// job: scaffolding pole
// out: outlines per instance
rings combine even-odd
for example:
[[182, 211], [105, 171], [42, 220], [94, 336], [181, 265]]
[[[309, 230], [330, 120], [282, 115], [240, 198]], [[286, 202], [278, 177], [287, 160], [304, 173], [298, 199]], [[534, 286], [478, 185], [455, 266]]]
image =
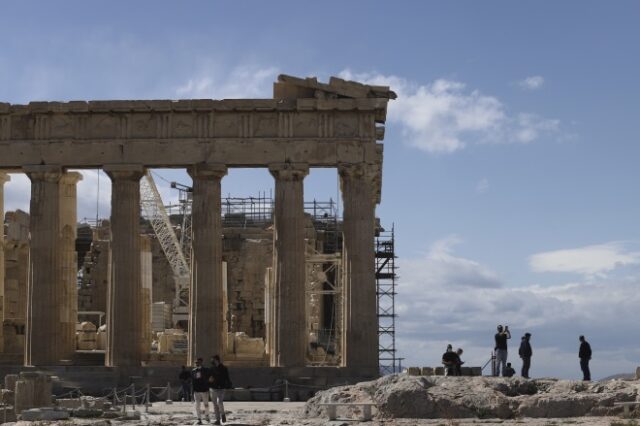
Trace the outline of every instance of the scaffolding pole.
[[380, 374], [385, 375], [400, 372], [402, 359], [397, 356], [395, 332], [396, 315], [395, 306], [395, 299], [398, 275], [395, 261], [397, 257], [395, 253], [395, 237], [394, 224], [390, 231], [381, 230], [375, 238], [375, 273], [377, 289], [377, 303], [379, 350], [379, 364]]

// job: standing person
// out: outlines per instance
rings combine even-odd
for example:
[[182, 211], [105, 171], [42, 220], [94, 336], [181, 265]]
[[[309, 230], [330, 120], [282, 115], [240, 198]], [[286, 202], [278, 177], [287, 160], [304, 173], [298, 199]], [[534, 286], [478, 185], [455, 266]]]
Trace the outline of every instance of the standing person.
[[191, 378], [193, 386], [193, 392], [195, 403], [196, 413], [198, 420], [197, 424], [202, 424], [202, 414], [200, 404], [204, 402], [204, 409], [206, 417], [206, 421], [210, 422], [209, 407], [209, 383], [210, 371], [202, 366], [203, 359], [199, 357], [196, 361], [196, 367], [191, 372]]
[[503, 327], [502, 325], [497, 325], [497, 332], [494, 337], [495, 337], [496, 368], [495, 375], [500, 377], [501, 365], [502, 363], [502, 370], [503, 376], [505, 370], [508, 356], [507, 341], [511, 336], [508, 326]]
[[459, 359], [457, 355], [453, 350], [451, 344], [448, 344], [446, 352], [442, 356], [442, 363], [444, 367], [444, 376], [451, 376], [455, 374], [455, 368], [457, 363]]
[[209, 384], [211, 389], [211, 397], [216, 417], [215, 425], [220, 425], [221, 421], [227, 423], [223, 402], [225, 389], [230, 389], [232, 386], [227, 367], [221, 362], [219, 355], [214, 355], [211, 359], [212, 365], [211, 369], [212, 373]]
[[455, 368], [455, 375], [458, 376], [462, 376], [462, 364], [464, 364], [465, 363], [461, 360], [461, 356], [463, 353], [463, 349], [459, 347], [456, 351], [457, 358]]
[[592, 351], [589, 343], [585, 339], [585, 338], [582, 334], [579, 338], [580, 344], [579, 353], [580, 363], [581, 369], [583, 373], [583, 381], [590, 381], [591, 379], [590, 371], [589, 366], [589, 362], [592, 356]]
[[532, 352], [532, 348], [530, 342], [531, 334], [527, 332], [522, 338], [519, 350], [519, 355], [521, 358], [523, 363], [521, 373], [522, 377], [529, 379], [529, 371], [531, 363]]
[[181, 384], [181, 393], [182, 393], [181, 397], [182, 401], [191, 401], [191, 374], [185, 366], [181, 366], [181, 371], [179, 375], [179, 379]]

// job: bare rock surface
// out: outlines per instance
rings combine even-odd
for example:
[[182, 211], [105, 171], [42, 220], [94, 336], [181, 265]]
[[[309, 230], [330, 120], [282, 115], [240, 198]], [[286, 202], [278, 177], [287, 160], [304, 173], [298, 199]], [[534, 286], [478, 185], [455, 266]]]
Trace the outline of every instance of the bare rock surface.
[[[622, 407], [614, 406], [614, 402], [636, 401], [640, 387], [640, 381], [613, 380], [605, 382], [587, 382], [550, 379], [540, 379], [530, 380], [518, 378], [469, 377], [415, 376], [397, 374], [383, 377], [375, 381], [333, 388], [319, 393], [307, 402], [304, 412], [307, 418], [316, 418], [324, 415], [323, 403], [350, 402], [375, 402], [378, 408], [377, 419], [399, 419], [403, 418], [422, 419], [504, 419], [527, 418], [562, 418], [592, 416], [607, 416], [620, 415]], [[357, 409], [345, 409], [345, 417], [358, 417]]]

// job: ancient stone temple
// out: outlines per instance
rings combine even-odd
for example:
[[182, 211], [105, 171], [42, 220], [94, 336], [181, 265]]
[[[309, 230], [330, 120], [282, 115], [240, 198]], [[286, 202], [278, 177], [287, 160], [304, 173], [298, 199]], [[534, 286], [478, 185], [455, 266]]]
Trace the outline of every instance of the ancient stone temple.
[[[232, 295], [226, 294], [226, 276], [243, 276], [236, 270], [227, 274], [228, 261], [222, 258], [229, 249], [223, 245], [221, 183], [231, 168], [267, 168], [275, 181], [273, 220], [269, 233], [269, 266], [255, 273], [266, 277], [263, 333], [268, 367], [284, 369], [310, 368], [307, 353], [309, 343], [307, 290], [310, 238], [304, 208], [304, 181], [311, 168], [334, 168], [339, 173], [344, 210], [341, 228], [341, 354], [338, 369], [354, 372], [354, 376], [377, 376], [378, 346], [374, 268], [375, 207], [381, 201], [382, 143], [388, 101], [396, 96], [388, 87], [366, 85], [331, 77], [329, 84], [282, 75], [274, 85], [274, 99], [33, 102], [26, 105], [0, 104], [0, 213], [3, 217], [2, 189], [10, 173], [25, 173], [31, 181], [31, 201], [29, 218], [28, 269], [24, 306], [24, 366], [53, 366], [72, 362], [75, 346], [74, 333], [78, 315], [76, 232], [76, 185], [81, 175], [73, 170], [102, 168], [112, 181], [112, 201], [108, 235], [93, 242], [104, 254], [101, 259], [90, 259], [94, 268], [109, 269], [108, 278], [97, 284], [105, 286], [106, 295], [99, 302], [106, 312], [106, 367], [138, 368], [148, 360], [151, 277], [144, 267], [151, 264], [152, 245], [140, 237], [140, 179], [151, 168], [186, 168], [193, 181], [191, 282], [189, 287], [188, 362], [225, 351], [234, 316], [229, 307]], [[0, 289], [12, 288], [5, 270], [8, 241], [0, 240]], [[5, 333], [10, 316], [6, 302], [2, 303]], [[18, 256], [19, 248], [9, 248], [13, 256]], [[251, 253], [245, 246], [234, 253]], [[233, 265], [243, 264], [234, 256]]]

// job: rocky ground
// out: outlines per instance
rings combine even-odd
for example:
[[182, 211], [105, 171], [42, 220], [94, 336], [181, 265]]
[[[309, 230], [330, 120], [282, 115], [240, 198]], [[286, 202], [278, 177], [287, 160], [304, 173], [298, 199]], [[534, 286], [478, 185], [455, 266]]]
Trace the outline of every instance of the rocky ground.
[[[345, 425], [361, 424], [358, 419], [362, 413], [357, 410], [344, 408], [338, 411], [338, 420], [330, 422], [321, 404], [329, 402], [375, 402], [378, 408], [372, 421], [362, 424], [395, 426], [414, 425], [518, 425], [522, 424], [538, 426], [559, 425], [586, 425], [603, 426], [640, 425], [636, 420], [622, 418], [622, 407], [614, 406], [614, 402], [637, 401], [640, 381], [615, 380], [589, 383], [551, 379], [526, 380], [519, 378], [466, 377], [430, 377], [401, 375], [384, 376], [375, 381], [333, 388], [319, 393], [307, 402], [226, 402], [228, 425], [310, 425]], [[137, 407], [140, 412], [139, 419], [74, 419], [54, 424], [83, 425], [187, 425], [196, 423], [193, 404], [184, 402], [170, 404], [155, 403], [145, 411], [144, 407]], [[640, 410], [632, 410], [631, 417], [640, 417]], [[35, 423], [18, 422], [11, 424], [24, 425]]]
[[636, 401], [640, 387], [640, 381], [613, 380], [605, 382], [586, 382], [549, 379], [529, 380], [518, 378], [417, 376], [399, 374], [382, 377], [375, 381], [334, 388], [319, 393], [306, 404], [305, 413], [310, 418], [319, 417], [323, 410], [320, 404], [330, 402], [374, 401], [378, 408], [377, 419], [411, 418], [416, 419], [513, 419], [536, 418], [542, 419], [605, 416], [616, 416], [622, 414], [622, 407], [614, 406], [614, 402]]

